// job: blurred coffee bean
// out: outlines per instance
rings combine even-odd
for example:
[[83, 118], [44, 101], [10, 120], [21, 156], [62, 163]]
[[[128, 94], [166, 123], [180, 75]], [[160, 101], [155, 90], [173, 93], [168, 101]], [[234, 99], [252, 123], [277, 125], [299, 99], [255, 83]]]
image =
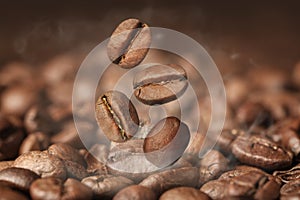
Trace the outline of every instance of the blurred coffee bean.
[[45, 109], [40, 106], [32, 106], [26, 113], [26, 114], [24, 118], [24, 125], [28, 133], [29, 132], [30, 133], [40, 131], [46, 133], [46, 134], [50, 134], [57, 131], [58, 130], [53, 127], [54, 122], [49, 114]]
[[293, 181], [297, 179], [300, 179], [300, 164], [297, 164], [297, 165], [288, 170], [280, 171], [276, 171], [272, 174], [275, 176], [279, 178], [282, 182], [287, 183], [291, 181]]
[[12, 167], [14, 163], [14, 161], [0, 161], [0, 171], [1, 171], [8, 168]]
[[138, 115], [134, 106], [131, 102], [126, 96], [126, 95], [120, 92], [116, 91], [108, 91], [99, 97], [96, 104], [96, 115], [97, 121], [100, 127], [104, 133], [111, 141], [118, 142], [124, 142], [129, 139], [135, 134], [138, 129], [139, 121]]
[[154, 192], [151, 190], [145, 187], [138, 185], [131, 185], [133, 186], [129, 186], [121, 190], [114, 196], [113, 200], [133, 200], [131, 199], [140, 200], [156, 200], [157, 198]]
[[211, 198], [204, 193], [194, 188], [188, 187], [178, 187], [167, 191], [164, 193], [162, 195], [159, 199], [160, 200], [210, 200]]
[[199, 172], [198, 168], [194, 167], [183, 167], [185, 168], [172, 169], [157, 173], [154, 174], [149, 176], [142, 181], [139, 185], [144, 186], [149, 188], [155, 192], [155, 194], [159, 195], [166, 191], [172, 188], [183, 186], [193, 187], [197, 187], [199, 184]]
[[155, 65], [147, 68], [141, 71], [136, 74], [133, 82], [134, 92], [137, 99], [144, 103], [148, 105], [161, 104], [169, 102], [174, 100], [178, 98], [183, 94], [186, 89], [188, 85], [187, 79], [187, 75], [185, 71], [181, 66], [173, 64], [168, 65]]
[[30, 151], [32, 152], [28, 152], [21, 155], [16, 159], [14, 163], [14, 167], [22, 168], [31, 170], [41, 176], [42, 178], [47, 177], [55, 177], [63, 179], [67, 178], [66, 177], [66, 171], [63, 162], [57, 157], [48, 153], [47, 151]]
[[237, 166], [233, 169], [224, 173], [220, 176], [218, 180], [224, 180], [228, 181], [236, 177], [241, 176], [248, 173], [253, 171], [262, 174], [268, 174], [262, 170], [258, 168], [244, 165], [240, 165], [238, 166]]
[[148, 134], [144, 141], [143, 149], [146, 157], [150, 162], [159, 167], [165, 167], [173, 163], [179, 158], [180, 158], [185, 150], [189, 143], [190, 135], [189, 128], [185, 124], [175, 117], [168, 117], [163, 119], [156, 124], [151, 130]]
[[106, 174], [108, 173], [106, 165], [108, 154], [108, 147], [105, 145], [95, 144], [85, 155], [84, 157], [87, 164], [87, 171], [89, 174], [102, 175]]
[[204, 184], [199, 190], [206, 194], [212, 199], [226, 199], [229, 198], [225, 196], [227, 196], [227, 187], [229, 183], [229, 181], [221, 180], [213, 180]]
[[93, 176], [87, 177], [82, 180], [82, 183], [91, 188], [96, 196], [99, 198], [103, 198], [103, 199], [107, 198], [111, 198], [120, 190], [130, 185], [133, 185], [133, 181], [127, 178], [121, 176], [117, 176], [115, 177], [111, 175], [99, 175], [97, 176]]
[[278, 145], [262, 137], [256, 136], [244, 137], [246, 136], [240, 136], [232, 143], [232, 151], [236, 158], [243, 163], [262, 168], [266, 170], [270, 170], [270, 171], [278, 169], [282, 169], [288, 167], [292, 164], [292, 159], [293, 157], [290, 152], [287, 151]]
[[18, 168], [12, 167], [0, 171], [0, 182], [2, 182], [6, 183], [9, 187], [20, 189], [18, 190], [28, 191], [30, 186], [33, 181], [39, 178], [39, 176], [35, 173], [34, 172], [27, 169]]
[[219, 176], [220, 176], [222, 172], [226, 171], [229, 167], [229, 160], [223, 155], [219, 152], [215, 150], [211, 150], [206, 154], [204, 156], [199, 162], [200, 168], [199, 167], [200, 177], [200, 183], [203, 184], [210, 180], [215, 179]]
[[19, 150], [19, 154], [22, 154], [31, 151], [40, 150], [38, 151], [46, 150], [50, 144], [50, 139], [47, 135], [42, 132], [35, 132], [30, 134], [23, 140], [23, 141], [21, 145]]
[[80, 154], [78, 150], [67, 144], [59, 143], [51, 145], [48, 149], [48, 153], [57, 157], [64, 161], [66, 161], [66, 160], [75, 162], [83, 166], [86, 166], [86, 163], [83, 156]]
[[15, 158], [18, 154], [19, 147], [24, 137], [24, 133], [22, 129], [20, 119], [13, 116], [5, 117], [4, 116], [0, 114], [0, 161], [3, 160], [11, 159]]
[[29, 198], [25, 195], [22, 193], [15, 190], [8, 188], [10, 187], [2, 186], [0, 185], [1, 196], [0, 199], [3, 200], [29, 200]]
[[64, 81], [57, 85], [53, 85], [48, 87], [46, 91], [47, 97], [48, 98], [50, 99], [51, 103], [61, 105], [63, 105], [67, 107], [68, 105], [72, 105], [72, 98], [73, 86], [74, 82], [72, 81]]
[[300, 197], [300, 179], [296, 179], [294, 180], [289, 182], [281, 187], [280, 192], [281, 197], [279, 198], [282, 200], [288, 200], [299, 199]]
[[226, 93], [226, 97], [229, 104], [235, 107], [241, 104], [247, 96], [248, 95], [249, 87], [247, 80], [237, 77], [233, 77], [235, 78], [231, 78], [225, 82]]
[[151, 42], [151, 34], [148, 25], [144, 23], [137, 19], [127, 19], [119, 24], [112, 34], [107, 46], [107, 50], [108, 56], [112, 62], [118, 65], [123, 68], [130, 68], [134, 67], [139, 64], [143, 60], [147, 53]]
[[11, 115], [23, 116], [29, 108], [32, 105], [37, 101], [38, 95], [37, 97], [37, 92], [35, 89], [25, 85], [16, 85], [6, 89], [2, 94], [1, 97], [1, 109], [4, 114]]

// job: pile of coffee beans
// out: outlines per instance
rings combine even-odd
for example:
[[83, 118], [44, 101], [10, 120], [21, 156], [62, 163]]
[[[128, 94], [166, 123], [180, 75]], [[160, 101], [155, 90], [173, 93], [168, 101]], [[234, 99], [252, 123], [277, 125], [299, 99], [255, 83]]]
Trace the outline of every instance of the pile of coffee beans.
[[[196, 133], [190, 130], [189, 125], [173, 114], [159, 120], [148, 129], [143, 129], [144, 117], [140, 110], [158, 105], [168, 105], [179, 98], [189, 98], [185, 94], [188, 83], [197, 80], [180, 59], [170, 59], [174, 62], [150, 66], [137, 72], [132, 82], [133, 96], [129, 97], [121, 91], [107, 89], [107, 85], [100, 85], [103, 90], [97, 97], [95, 108], [95, 117], [99, 126], [89, 123], [87, 112], [93, 112], [84, 104], [76, 115], [83, 119], [79, 126], [94, 136], [83, 144], [77, 133], [72, 112], [72, 92], [75, 75], [82, 58], [77, 53], [67, 53], [55, 57], [35, 67], [20, 61], [8, 62], [0, 70], [0, 200], [57, 200], [61, 199], [84, 200], [100, 199], [129, 200], [134, 199], [149, 200], [236, 199], [300, 199], [300, 89], [299, 78], [300, 64], [296, 64], [293, 74], [283, 69], [265, 66], [253, 66], [245, 68], [241, 71], [228, 70], [222, 71], [227, 95], [227, 114], [223, 130], [212, 150], [203, 153], [202, 158], [198, 155], [205, 142], [215, 142], [205, 139], [205, 133], [200, 130]], [[151, 33], [148, 25], [137, 19], [129, 19], [122, 22], [113, 33], [107, 47], [108, 55], [115, 68], [125, 71], [137, 67], [151, 55]], [[205, 108], [211, 106], [204, 94], [197, 94], [199, 98], [198, 104]], [[208, 109], [203, 109], [201, 114], [205, 121], [211, 114]], [[144, 162], [140, 157], [132, 156], [136, 153], [142, 153], [149, 163]], [[146, 169], [150, 163], [159, 168], [155, 171]], [[185, 108], [192, 118], [194, 111], [192, 106]], [[114, 79], [114, 73], [110, 73], [107, 84]], [[135, 106], [133, 98], [140, 102], [139, 107]]]

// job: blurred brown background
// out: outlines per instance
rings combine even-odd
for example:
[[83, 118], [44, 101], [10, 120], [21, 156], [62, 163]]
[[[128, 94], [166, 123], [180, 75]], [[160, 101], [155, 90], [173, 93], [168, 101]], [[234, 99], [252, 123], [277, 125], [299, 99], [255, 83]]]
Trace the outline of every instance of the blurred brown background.
[[130, 17], [139, 18], [151, 26], [163, 27], [177, 30], [189, 35], [203, 45], [216, 61], [218, 65], [223, 65], [222, 57], [233, 56], [243, 56], [253, 63], [264, 64], [273, 64], [277, 66], [288, 67], [294, 64], [300, 57], [300, 4], [296, 1], [198, 1], [187, 0], [178, 2], [169, 0], [165, 1], [154, 1], [150, 0], [142, 1], [78, 1], [29, 1], [20, 2], [16, 1], [0, 1], [0, 64], [13, 59], [19, 59], [34, 63], [42, 62], [61, 52], [78, 50], [87, 53], [110, 34], [120, 21]]

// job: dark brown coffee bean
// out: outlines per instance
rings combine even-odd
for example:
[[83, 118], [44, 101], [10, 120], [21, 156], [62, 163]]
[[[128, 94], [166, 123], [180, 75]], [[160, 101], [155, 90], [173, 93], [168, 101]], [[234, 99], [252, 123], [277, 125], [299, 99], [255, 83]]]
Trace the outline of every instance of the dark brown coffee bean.
[[190, 136], [189, 128], [183, 123], [175, 117], [167, 117], [156, 124], [149, 133], [144, 141], [143, 149], [146, 157], [150, 162], [159, 167], [165, 167], [173, 163], [179, 158], [180, 158], [188, 145], [189, 144]]
[[47, 149], [50, 144], [50, 138], [45, 134], [41, 132], [36, 132], [28, 135], [23, 141], [21, 145], [19, 150], [19, 154], [22, 154], [31, 151], [39, 150], [40, 151]]
[[67, 144], [59, 143], [51, 145], [48, 149], [48, 153], [57, 157], [64, 161], [66, 160], [75, 162], [83, 166], [86, 166], [86, 163], [83, 156], [80, 154], [78, 150]]
[[292, 155], [276, 144], [262, 137], [254, 136], [247, 137], [243, 136], [239, 136], [232, 144], [232, 151], [235, 156], [243, 163], [262, 168], [268, 170], [273, 170], [285, 168], [290, 166], [292, 162]]
[[131, 180], [121, 176], [117, 176], [115, 177], [111, 175], [102, 175], [98, 176], [93, 176], [82, 179], [82, 183], [91, 188], [96, 196], [100, 198], [111, 198], [120, 190], [128, 186], [133, 184], [133, 180], [132, 182]]
[[111, 141], [118, 142], [124, 142], [132, 137], [136, 132], [138, 130], [139, 120], [136, 110], [134, 106], [131, 102], [126, 96], [126, 95], [120, 92], [116, 91], [109, 91], [100, 96], [96, 104], [96, 116], [98, 123], [100, 127], [104, 133]]
[[199, 184], [199, 172], [198, 168], [194, 167], [183, 167], [185, 168], [172, 169], [161, 172], [151, 175], [142, 181], [139, 185], [147, 187], [154, 191], [155, 193], [159, 195], [168, 190], [175, 187], [185, 186], [192, 187], [197, 187]]
[[281, 198], [279, 199], [286, 200], [299, 199], [300, 197], [300, 179], [296, 179], [296, 180], [291, 181], [288, 183], [282, 186], [281, 190], [280, 188], [280, 192]]
[[91, 200], [93, 196], [93, 192], [90, 188], [78, 181], [70, 178], [66, 180], [64, 184], [64, 189], [63, 194], [61, 199], [64, 200]]
[[200, 191], [204, 192], [206, 194], [212, 199], [227, 199], [225, 198], [227, 195], [227, 186], [229, 183], [228, 181], [222, 180], [213, 180], [204, 184], [200, 189]]
[[272, 174], [275, 176], [279, 178], [282, 182], [287, 183], [294, 180], [299, 179], [300, 179], [300, 164], [297, 165], [292, 168], [288, 170], [282, 171], [276, 171]]
[[1, 161], [0, 164], [0, 171], [1, 171], [8, 168], [12, 167], [14, 163], [14, 161]]
[[164, 193], [162, 195], [159, 199], [160, 200], [210, 200], [211, 198], [204, 193], [194, 188], [188, 187], [178, 187], [167, 191]]
[[217, 142], [217, 147], [223, 152], [227, 154], [229, 154], [231, 153], [232, 143], [237, 137], [241, 135], [245, 135], [245, 132], [243, 130], [235, 129], [225, 129], [223, 131], [222, 129], [221, 135], [218, 137]]
[[31, 88], [23, 85], [16, 85], [16, 86], [6, 89], [2, 94], [1, 103], [0, 108], [1, 106], [1, 111], [5, 114], [15, 115], [19, 116], [23, 116], [30, 107], [31, 106], [36, 102], [37, 98], [37, 92]]
[[156, 65], [145, 69], [137, 73], [134, 80], [134, 89], [135, 89], [134, 93], [137, 99], [146, 104], [150, 105], [167, 103], [168, 102], [175, 100], [184, 93], [188, 85], [186, 72], [181, 66], [177, 65], [169, 64], [171, 65]]
[[30, 189], [29, 188], [32, 182], [39, 177], [37, 174], [32, 171], [25, 169], [12, 167], [10, 168], [5, 169], [1, 171], [0, 172], [0, 181], [3, 182], [4, 182], [11, 187], [16, 188], [20, 190], [26, 191]]
[[0, 184], [0, 192], [1, 190], [0, 200], [26, 200], [30, 199], [28, 198], [23, 194], [22, 193], [15, 190], [13, 190], [5, 186], [1, 186]]
[[113, 200], [133, 200], [131, 199], [138, 200], [156, 200], [157, 198], [154, 192], [148, 188], [138, 185], [133, 185], [125, 188], [120, 191], [114, 196]]
[[14, 163], [14, 167], [24, 168], [27, 169], [31, 170], [36, 173], [42, 177], [55, 177], [63, 179], [67, 178], [66, 177], [66, 173], [64, 165], [62, 161], [57, 157], [48, 153], [49, 152], [43, 151], [30, 151], [32, 152], [28, 152], [21, 155], [16, 159]]
[[114, 31], [108, 43], [107, 50], [108, 56], [111, 61], [123, 68], [130, 68], [134, 67], [139, 64], [143, 60], [147, 53], [151, 42], [151, 34], [148, 25], [144, 23], [137, 19], [127, 19], [118, 25], [118, 26]]
[[24, 133], [21, 128], [21, 123], [18, 118], [14, 117], [7, 117], [5, 118], [4, 116], [0, 115], [0, 161], [15, 158], [18, 154], [19, 147], [24, 137]]
[[200, 175], [200, 183], [203, 184], [210, 180], [215, 179], [223, 172], [227, 170], [229, 167], [229, 160], [226, 158], [219, 152], [215, 150], [211, 150], [206, 154], [204, 156], [199, 162], [200, 168], [199, 167]]
[[36, 179], [38, 180], [34, 181], [30, 187], [30, 194], [32, 199], [35, 200], [49, 200], [60, 199], [63, 189], [63, 181], [60, 179], [52, 177], [47, 177], [49, 178]]

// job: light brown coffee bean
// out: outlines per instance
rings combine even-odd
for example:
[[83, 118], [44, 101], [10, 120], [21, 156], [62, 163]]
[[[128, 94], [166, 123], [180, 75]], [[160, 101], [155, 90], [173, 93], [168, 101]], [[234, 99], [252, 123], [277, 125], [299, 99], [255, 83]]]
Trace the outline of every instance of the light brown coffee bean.
[[187, 75], [185, 71], [182, 67], [178, 65], [171, 64], [169, 65], [157, 65], [149, 67], [137, 73], [134, 79], [133, 85], [134, 89], [134, 93], [137, 99], [144, 103], [149, 105], [160, 104], [166, 103], [177, 99], [183, 94], [186, 89], [188, 85], [187, 79]]
[[131, 199], [140, 200], [156, 200], [157, 198], [154, 192], [148, 188], [138, 185], [131, 185], [133, 186], [129, 186], [121, 190], [114, 196], [113, 200], [133, 200]]
[[111, 141], [118, 142], [124, 142], [132, 137], [136, 132], [138, 130], [139, 120], [136, 110], [134, 106], [131, 102], [126, 96], [126, 95], [120, 92], [116, 91], [108, 91], [99, 97], [96, 106], [96, 115], [97, 121], [100, 127], [104, 133]]
[[167, 117], [157, 123], [149, 133], [144, 141], [143, 149], [146, 157], [150, 162], [159, 167], [165, 167], [175, 162], [179, 158], [180, 158], [188, 145], [190, 137], [189, 129], [184, 123], [180, 122], [180, 120], [175, 117]]
[[194, 188], [190, 187], [178, 187], [167, 191], [164, 193], [162, 195], [159, 199], [160, 200], [211, 200], [211, 198], [209, 196], [202, 192]]
[[82, 183], [91, 188], [96, 196], [100, 198], [111, 198], [120, 190], [130, 185], [131, 185], [135, 184], [129, 179], [121, 176], [117, 176], [115, 177], [111, 175], [98, 175], [100, 176], [95, 176], [87, 177], [82, 180]]
[[292, 156], [291, 152], [288, 152], [278, 145], [262, 137], [256, 136], [244, 137], [246, 136], [240, 136], [232, 143], [232, 151], [236, 158], [243, 163], [262, 168], [268, 170], [273, 170], [280, 169], [288, 167], [292, 164], [292, 160], [293, 156]]
[[107, 50], [108, 56], [112, 62], [118, 65], [123, 68], [130, 68], [134, 67], [139, 64], [143, 60], [147, 53], [151, 42], [151, 34], [148, 25], [144, 23], [137, 19], [128, 19], [120, 23], [117, 27], [112, 34], [107, 46]]
[[14, 167], [23, 168], [31, 170], [36, 173], [42, 177], [55, 177], [63, 179], [67, 178], [66, 177], [66, 171], [63, 162], [57, 157], [48, 153], [49, 152], [43, 151], [30, 151], [32, 152], [28, 152], [21, 155], [16, 159], [14, 163]]
[[155, 193], [159, 195], [168, 190], [175, 187], [185, 186], [192, 187], [198, 187], [199, 183], [199, 172], [198, 168], [194, 167], [183, 167], [185, 168], [172, 169], [157, 173], [151, 175], [143, 180], [139, 185], [147, 187], [154, 191]]
[[4, 182], [11, 187], [16, 188], [20, 190], [26, 191], [30, 189], [29, 188], [31, 184], [34, 180], [38, 179], [39, 177], [37, 174], [32, 171], [26, 169], [11, 167], [0, 171], [0, 181], [3, 182]]

